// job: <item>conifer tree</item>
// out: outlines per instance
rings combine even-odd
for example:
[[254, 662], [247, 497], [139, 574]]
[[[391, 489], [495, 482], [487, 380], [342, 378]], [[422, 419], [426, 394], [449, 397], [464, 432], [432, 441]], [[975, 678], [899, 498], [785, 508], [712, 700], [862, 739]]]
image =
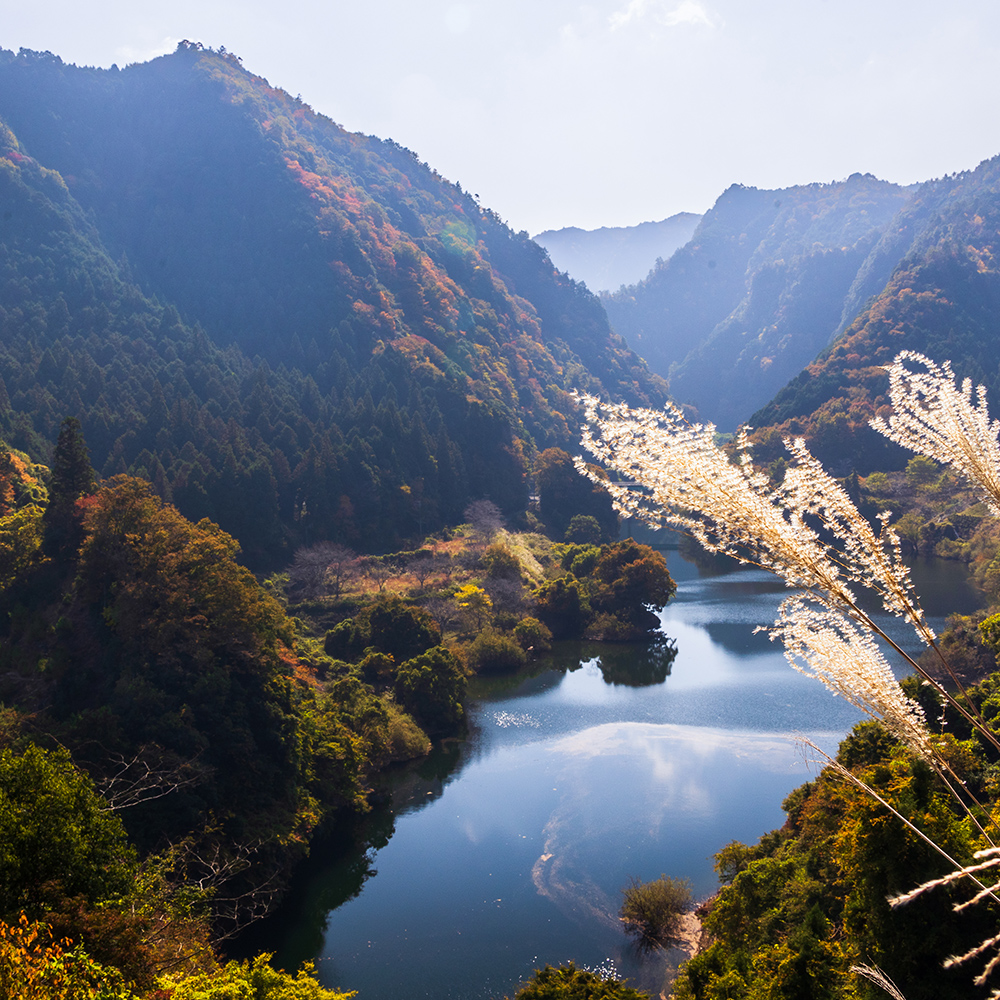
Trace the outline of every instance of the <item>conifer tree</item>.
[[80, 518], [76, 509], [76, 500], [94, 493], [95, 477], [79, 419], [67, 416], [62, 422], [52, 461], [49, 503], [43, 519], [44, 533], [44, 550], [49, 556], [58, 557], [76, 549], [82, 539]]

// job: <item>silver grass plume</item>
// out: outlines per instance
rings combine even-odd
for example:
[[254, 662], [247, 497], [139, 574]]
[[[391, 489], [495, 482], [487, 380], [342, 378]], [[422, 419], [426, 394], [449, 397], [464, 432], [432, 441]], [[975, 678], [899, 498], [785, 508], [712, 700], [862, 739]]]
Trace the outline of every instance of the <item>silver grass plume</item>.
[[856, 965], [851, 967], [852, 972], [870, 981], [884, 990], [894, 1000], [907, 1000], [889, 977], [879, 968], [866, 965]]
[[[947, 360], [939, 365], [918, 352], [905, 351], [898, 353], [892, 365], [886, 368], [890, 379], [890, 398], [894, 413], [886, 420], [878, 417], [870, 422], [872, 427], [896, 443], [948, 465], [965, 477], [988, 505], [995, 516], [1000, 516], [1000, 421], [989, 421], [985, 386], [972, 387], [971, 379], [965, 379], [960, 390]], [[912, 370], [907, 364], [917, 366], [919, 370]]]
[[[582, 446], [621, 477], [618, 481], [598, 478], [578, 456], [576, 469], [608, 489], [618, 510], [655, 526], [670, 525], [692, 534], [706, 549], [763, 567], [782, 577], [788, 586], [807, 590], [818, 602], [845, 612], [866, 628], [874, 626], [857, 601], [851, 584], [860, 584], [877, 592], [888, 612], [907, 617], [925, 643], [933, 643], [934, 636], [915, 597], [896, 533], [884, 523], [877, 536], [838, 483], [829, 476], [799, 439], [784, 442], [792, 458], [783, 482], [776, 486], [752, 465], [746, 429], [737, 436], [738, 462], [734, 463], [716, 443], [713, 424], [687, 424], [680, 409], [669, 404], [662, 412], [601, 403], [595, 396], [581, 395], [587, 421], [583, 429]], [[837, 550], [826, 544], [804, 518], [812, 514], [840, 545]]]
[[840, 612], [808, 602], [798, 595], [782, 602], [775, 626], [769, 630], [771, 638], [783, 642], [788, 662], [799, 672], [819, 680], [831, 690], [871, 717], [882, 722], [886, 729], [913, 752], [926, 759], [936, 757], [922, 708], [904, 694], [889, 665], [870, 633], [861, 631], [853, 622]]
[[[776, 486], [752, 465], [746, 428], [737, 437], [738, 464], [716, 445], [714, 425], [688, 425], [678, 407], [668, 405], [661, 413], [602, 403], [593, 396], [580, 396], [587, 415], [581, 444], [620, 479], [608, 481], [592, 472], [580, 457], [576, 469], [609, 490], [618, 510], [658, 527], [667, 523], [691, 534], [706, 548], [773, 571], [789, 585], [806, 593], [784, 602], [771, 636], [784, 642], [788, 659], [798, 670], [814, 676], [882, 723], [901, 741], [931, 765], [981, 832], [985, 832], [948, 777], [952, 768], [937, 755], [920, 708], [903, 695], [873, 637], [890, 642], [931, 685], [995, 746], [1000, 745], [977, 711], [974, 716], [916, 662], [892, 642], [856, 601], [851, 585], [860, 585], [878, 592], [887, 611], [907, 618], [923, 641], [936, 649], [935, 638], [917, 602], [896, 534], [884, 519], [877, 535], [841, 487], [822, 468], [800, 439], [784, 442], [793, 459], [782, 483]], [[900, 444], [953, 466], [978, 488], [994, 514], [1000, 515], [1000, 422], [989, 422], [982, 386], [973, 402], [970, 382], [956, 390], [949, 363], [939, 366], [914, 352], [902, 352], [890, 369], [894, 416], [871, 425]], [[969, 904], [995, 894], [996, 888], [979, 881], [978, 872], [993, 865], [961, 866], [885, 800], [835, 760], [829, 764], [860, 786], [951, 863], [953, 873], [895, 900], [897, 906], [937, 885], [968, 878], [981, 890]], [[1000, 945], [1000, 934], [949, 963], [966, 961]], [[827, 546], [805, 518], [818, 522], [839, 547]], [[982, 984], [1000, 963], [1000, 953], [989, 961], [976, 982]], [[893, 984], [868, 975], [894, 996], [900, 995]], [[926, 372], [910, 372], [906, 360], [926, 367]]]

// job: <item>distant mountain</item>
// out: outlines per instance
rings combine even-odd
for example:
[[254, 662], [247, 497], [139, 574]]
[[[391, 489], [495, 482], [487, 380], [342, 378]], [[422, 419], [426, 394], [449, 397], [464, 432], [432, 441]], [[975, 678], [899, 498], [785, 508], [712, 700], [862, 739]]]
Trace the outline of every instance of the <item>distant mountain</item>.
[[600, 303], [583, 286], [557, 273], [545, 251], [397, 144], [349, 132], [244, 69], [235, 56], [183, 42], [175, 54], [119, 71], [73, 67], [49, 53], [0, 54], [0, 436], [44, 462], [63, 415], [80, 417], [98, 471], [144, 473], [192, 519], [208, 515], [238, 537], [253, 565], [280, 563], [293, 546], [327, 538], [378, 550], [459, 519], [469, 500], [487, 496], [511, 513], [524, 509], [532, 456], [550, 445], [573, 446], [578, 425], [570, 390], [584, 387], [635, 403], [660, 405], [666, 388], [613, 332]]
[[678, 402], [693, 405], [701, 419], [714, 421], [721, 429], [731, 430], [774, 395], [780, 387], [816, 357], [851, 320], [866, 297], [881, 290], [899, 259], [885, 241], [888, 224], [911, 197], [911, 190], [856, 173], [843, 182], [767, 190], [732, 185], [704, 217], [690, 242], [661, 264], [642, 283], [602, 298], [614, 328], [645, 358], [653, 370], [669, 378], [671, 393]]
[[680, 247], [689, 241], [702, 217], [692, 213], [680, 213], [658, 222], [646, 222], [630, 227], [604, 227], [594, 230], [585, 230], [574, 227], [545, 231], [532, 238], [545, 248], [556, 266], [594, 291], [613, 290], [625, 285], [632, 285], [648, 275], [659, 259], [667, 259]]
[[890, 261], [897, 262], [887, 283], [867, 303], [840, 338], [776, 394], [773, 400], [752, 416], [758, 458], [768, 462], [782, 454], [781, 436], [806, 435], [815, 453], [839, 473], [901, 467], [909, 456], [870, 429], [867, 421], [888, 402], [888, 379], [883, 369], [901, 349], [916, 350], [938, 361], [951, 360], [957, 376], [986, 386], [992, 414], [1000, 413], [1000, 160], [997, 156], [971, 171], [922, 184], [885, 230], [856, 280], [855, 301], [879, 279], [874, 275]]

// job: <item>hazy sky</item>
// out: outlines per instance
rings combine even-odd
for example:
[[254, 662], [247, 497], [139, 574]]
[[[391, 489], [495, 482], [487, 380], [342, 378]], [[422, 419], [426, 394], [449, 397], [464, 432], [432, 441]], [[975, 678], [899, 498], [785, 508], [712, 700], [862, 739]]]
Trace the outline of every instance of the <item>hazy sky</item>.
[[498, 211], [515, 229], [628, 225], [685, 211], [703, 212], [733, 182], [769, 188], [840, 179], [858, 170], [904, 184], [969, 168], [1000, 151], [995, 70], [1000, 61], [1000, 4], [993, 0], [620, 0], [357, 0], [306, 0], [281, 6], [274, 0], [0, 0], [0, 47], [49, 50], [78, 65], [123, 65], [169, 51], [184, 37], [240, 54], [244, 65], [350, 129], [393, 138]]

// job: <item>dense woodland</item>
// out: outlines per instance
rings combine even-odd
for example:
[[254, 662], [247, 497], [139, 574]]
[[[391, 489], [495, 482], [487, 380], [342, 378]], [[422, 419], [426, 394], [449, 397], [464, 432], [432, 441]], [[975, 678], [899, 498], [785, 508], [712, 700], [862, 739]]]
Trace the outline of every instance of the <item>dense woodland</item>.
[[[994, 914], [981, 909], [955, 916], [951, 907], [969, 894], [946, 888], [902, 909], [891, 911], [887, 899], [949, 870], [939, 855], [865, 793], [828, 768], [815, 780], [797, 789], [785, 802], [786, 824], [751, 846], [732, 842], [715, 857], [723, 887], [703, 918], [711, 944], [687, 965], [675, 988], [677, 998], [707, 1000], [750, 997], [881, 998], [886, 992], [852, 974], [854, 964], [879, 966], [913, 1000], [978, 996], [967, 968], [942, 969], [943, 956], [962, 954], [996, 932]], [[837, 760], [907, 816], [919, 816], [921, 827], [962, 863], [970, 863], [979, 842], [925, 763], [911, 757], [875, 723], [861, 723], [841, 745]], [[952, 756], [958, 772], [985, 802], [995, 803], [997, 754], [960, 729], [950, 733]], [[971, 692], [973, 697], [993, 718], [996, 679]]]
[[[472, 504], [473, 522], [435, 563], [434, 542], [417, 551], [364, 561], [342, 549], [340, 575], [333, 578], [338, 546], [302, 551], [289, 573], [262, 585], [237, 560], [238, 542], [206, 518], [194, 524], [157, 496], [149, 482], [126, 474], [95, 480], [78, 421], [69, 417], [62, 426], [49, 471], [8, 450], [0, 467], [0, 662], [4, 710], [0, 716], [0, 816], [6, 848], [0, 863], [0, 922], [15, 936], [0, 946], [0, 970], [35, 966], [51, 997], [73, 997], [81, 983], [112, 983], [124, 999], [158, 987], [178, 998], [230, 976], [252, 976], [255, 965], [218, 965], [217, 941], [268, 910], [318, 829], [330, 830], [366, 811], [380, 773], [392, 763], [425, 755], [433, 738], [461, 735], [468, 673], [516, 669], [557, 637], [631, 639], [648, 636], [658, 621], [646, 608], [665, 604], [675, 590], [661, 555], [631, 540], [600, 544], [601, 525], [593, 516], [578, 516], [571, 530], [591, 541], [554, 544], [542, 534], [511, 535], [494, 503]], [[71, 940], [89, 964], [59, 993], [48, 979], [52, 959], [32, 952], [33, 942]], [[546, 488], [546, 509], [574, 502]], [[298, 596], [295, 619], [285, 609], [289, 594]]]

